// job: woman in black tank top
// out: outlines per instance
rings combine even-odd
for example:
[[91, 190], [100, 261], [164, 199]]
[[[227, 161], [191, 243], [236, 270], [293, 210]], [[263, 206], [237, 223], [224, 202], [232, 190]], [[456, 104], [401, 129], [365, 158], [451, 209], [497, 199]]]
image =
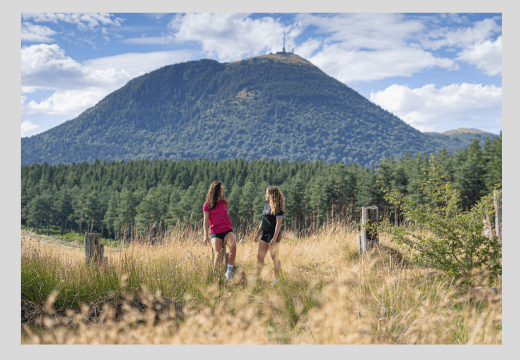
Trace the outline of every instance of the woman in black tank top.
[[259, 243], [257, 258], [257, 267], [256, 278], [259, 278], [264, 265], [264, 259], [268, 251], [273, 261], [275, 277], [271, 285], [273, 286], [278, 280], [281, 269], [281, 263], [279, 255], [280, 242], [282, 238], [281, 225], [283, 220], [283, 216], [285, 208], [285, 201], [282, 192], [275, 186], [269, 186], [266, 191], [265, 195], [267, 203], [264, 208], [262, 216], [262, 221], [254, 237], [254, 241]]

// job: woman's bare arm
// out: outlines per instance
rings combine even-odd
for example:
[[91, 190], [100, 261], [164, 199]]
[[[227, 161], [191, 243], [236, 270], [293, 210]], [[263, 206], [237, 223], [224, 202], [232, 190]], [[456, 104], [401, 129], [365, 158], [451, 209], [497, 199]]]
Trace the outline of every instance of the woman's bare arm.
[[209, 243], [209, 213], [205, 212], [203, 213], [204, 217], [203, 221], [204, 237], [204, 243], [205, 245]]
[[257, 230], [257, 231], [254, 236], [254, 241], [257, 242], [258, 242], [258, 237], [262, 230], [262, 222], [260, 222], [260, 225], [258, 229]]
[[273, 237], [271, 241], [271, 243], [275, 243], [281, 229], [281, 226], [283, 218], [282, 216], [277, 216], [276, 219], [276, 223], [275, 232]]

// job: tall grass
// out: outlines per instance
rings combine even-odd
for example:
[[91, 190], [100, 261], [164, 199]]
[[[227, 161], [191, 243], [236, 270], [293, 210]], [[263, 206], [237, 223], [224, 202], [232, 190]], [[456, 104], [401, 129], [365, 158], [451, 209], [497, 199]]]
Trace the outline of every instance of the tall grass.
[[[381, 249], [359, 258], [355, 232], [343, 223], [329, 223], [302, 239], [287, 230], [282, 243], [281, 252], [283, 276], [273, 288], [269, 284], [275, 273], [268, 254], [261, 281], [249, 281], [256, 268], [257, 243], [251, 242], [253, 228], [238, 236], [236, 270], [233, 282], [227, 285], [222, 277], [211, 272], [211, 248], [203, 245], [196, 229], [182, 228], [172, 229], [161, 242], [138, 241], [106, 251], [108, 262], [102, 266], [85, 265], [82, 250], [55, 246], [49, 243], [37, 243], [24, 236], [22, 240], [22, 307], [23, 313], [22, 343], [119, 344], [363, 344], [502, 344], [502, 304], [500, 295], [479, 300], [470, 297], [466, 288], [428, 269], [408, 266], [383, 236]], [[168, 299], [182, 306], [182, 314], [168, 305]], [[136, 306], [137, 295], [141, 306]], [[501, 287], [501, 278], [495, 286]]]

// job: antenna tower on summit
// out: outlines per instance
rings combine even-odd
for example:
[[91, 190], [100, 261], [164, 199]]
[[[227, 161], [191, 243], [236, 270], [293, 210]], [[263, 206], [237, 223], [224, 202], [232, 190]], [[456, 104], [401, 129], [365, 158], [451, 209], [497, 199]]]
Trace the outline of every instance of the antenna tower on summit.
[[[283, 50], [281, 52], [277, 52], [276, 54], [285, 55], [290, 54], [286, 52], [285, 47], [285, 27], [284, 29], [283, 44]], [[294, 53], [294, 50], [293, 51]]]
[[283, 53], [286, 53], [285, 48], [285, 30], [284, 28], [284, 32], [283, 45]]

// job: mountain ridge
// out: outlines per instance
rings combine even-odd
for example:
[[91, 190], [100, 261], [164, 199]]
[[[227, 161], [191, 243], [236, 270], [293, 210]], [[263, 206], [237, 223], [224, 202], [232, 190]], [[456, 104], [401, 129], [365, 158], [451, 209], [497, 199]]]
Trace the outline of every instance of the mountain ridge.
[[441, 134], [448, 135], [459, 134], [463, 133], [467, 133], [486, 134], [491, 134], [485, 131], [473, 128], [463, 128], [465, 127], [446, 131]]

